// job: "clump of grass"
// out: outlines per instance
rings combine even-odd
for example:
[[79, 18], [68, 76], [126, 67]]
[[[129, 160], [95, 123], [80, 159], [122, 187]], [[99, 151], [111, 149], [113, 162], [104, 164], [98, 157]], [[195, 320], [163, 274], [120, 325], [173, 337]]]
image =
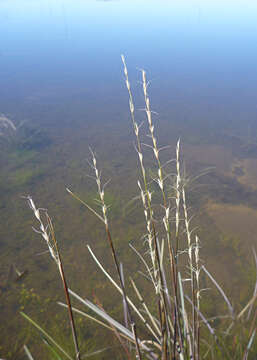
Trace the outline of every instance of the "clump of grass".
[[[92, 160], [91, 165], [94, 173], [101, 212], [95, 210], [68, 188], [67, 191], [97, 217], [105, 228], [107, 245], [111, 253], [118, 278], [118, 283], [106, 270], [91, 248], [87, 246], [92, 258], [114, 288], [120, 293], [123, 306], [124, 322], [119, 322], [106, 313], [102, 306], [83, 298], [67, 287], [62, 263], [50, 217], [45, 211], [47, 226], [41, 221], [40, 210], [35, 207], [33, 200], [29, 196], [28, 201], [40, 225], [39, 231], [47, 243], [51, 255], [58, 267], [64, 286], [67, 304], [59, 304], [68, 309], [75, 350], [75, 358], [80, 360], [80, 354], [73, 314], [77, 313], [97, 323], [113, 332], [117, 337], [124, 351], [124, 358], [175, 360], [224, 359], [247, 359], [254, 355], [252, 351], [256, 332], [257, 308], [256, 310], [257, 285], [249, 302], [237, 313], [222, 288], [202, 263], [200, 255], [200, 239], [192, 228], [190, 211], [187, 200], [187, 190], [188, 180], [183, 169], [181, 157], [180, 139], [177, 143], [175, 157], [171, 162], [175, 171], [168, 172], [168, 164], [161, 161], [161, 152], [165, 149], [159, 146], [155, 131], [153, 116], [148, 93], [148, 84], [145, 71], [141, 72], [144, 101], [144, 106], [150, 141], [145, 145], [141, 140], [141, 128], [136, 119], [134, 102], [124, 56], [122, 56], [126, 86], [129, 94], [129, 104], [132, 122], [136, 140], [136, 148], [140, 173], [138, 184], [145, 221], [144, 241], [147, 251], [142, 255], [134, 246], [130, 246], [142, 263], [144, 270], [144, 276], [150, 284], [151, 295], [142, 292], [133, 278], [133, 271], [129, 279], [131, 284], [130, 289], [126, 289], [122, 265], [119, 261], [116, 248], [112, 238], [112, 231], [108, 216], [109, 209], [105, 199], [105, 185], [102, 181], [95, 154], [91, 150]], [[202, 272], [206, 275], [218, 290], [227, 305], [228, 313], [224, 315], [215, 314], [224, 328], [215, 329], [210, 320], [203, 314], [201, 294], [203, 290], [201, 280]], [[31, 320], [27, 315], [22, 314], [44, 334], [51, 346], [68, 358], [74, 358], [68, 354], [55, 342], [53, 338]], [[151, 150], [156, 169], [154, 177], [150, 176], [145, 164], [145, 147]], [[83, 311], [71, 306], [70, 296], [82, 304], [89, 312]], [[149, 305], [149, 297], [155, 301], [156, 309]], [[27, 357], [32, 358], [31, 352], [25, 347]], [[138, 300], [133, 300], [129, 290], [134, 292], [134, 297]], [[155, 198], [161, 199], [161, 203], [156, 205]], [[156, 196], [156, 188], [155, 183], [161, 196]], [[243, 325], [243, 337], [240, 332]]]

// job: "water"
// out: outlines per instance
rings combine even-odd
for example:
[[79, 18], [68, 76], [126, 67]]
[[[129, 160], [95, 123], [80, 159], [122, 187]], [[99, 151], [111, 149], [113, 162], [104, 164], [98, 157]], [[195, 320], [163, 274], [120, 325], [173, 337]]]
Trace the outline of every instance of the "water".
[[[12, 104], [16, 103], [16, 116], [33, 105], [33, 101], [39, 103], [67, 102], [72, 107], [72, 98], [83, 99], [85, 110], [90, 97], [95, 99], [97, 93], [98, 101], [110, 101], [112, 106], [114, 97], [121, 97], [120, 91], [122, 84], [120, 54], [125, 53], [132, 75], [132, 81], [137, 68], [149, 70], [156, 102], [168, 102], [171, 109], [176, 108], [179, 117], [187, 107], [187, 116], [197, 121], [199, 117], [207, 122], [211, 120], [217, 122], [226, 123], [243, 120], [238, 113], [244, 114], [244, 123], [253, 123], [255, 109], [256, 77], [256, 49], [254, 45], [256, 38], [256, 4], [248, 1], [248, 6], [237, 3], [232, 5], [228, 2], [210, 2], [204, 3], [199, 1], [175, 3], [168, 1], [131, 2], [123, 1], [79, 1], [74, 5], [68, 1], [34, 2], [29, 1], [15, 2], [2, 1], [0, 12], [2, 41], [1, 42], [1, 80], [3, 92], [1, 99], [1, 112], [14, 112]], [[29, 114], [23, 114], [30, 118]]]
[[[133, 145], [133, 137], [129, 116], [128, 101], [120, 55], [125, 55], [136, 100], [137, 116], [143, 120], [140, 69], [145, 68], [150, 82], [149, 92], [153, 109], [159, 114], [156, 118], [161, 145], [172, 144], [172, 150], [166, 157], [173, 156], [176, 138], [181, 137], [188, 171], [193, 175], [207, 167], [214, 166], [215, 170], [200, 182], [210, 185], [197, 190], [193, 200], [197, 213], [202, 214], [201, 232], [207, 239], [203, 252], [210, 260], [210, 264], [215, 264], [215, 251], [230, 265], [228, 269], [221, 265], [216, 274], [230, 286], [231, 295], [239, 282], [231, 281], [231, 273], [239, 271], [235, 263], [245, 256], [249, 256], [249, 248], [256, 243], [254, 231], [248, 231], [255, 222], [257, 203], [257, 109], [256, 105], [257, 83], [257, 50], [255, 45], [257, 37], [257, 3], [249, 1], [190, 1], [105, 1], [15, 1], [1, 0], [0, 5], [0, 112], [14, 123], [18, 130], [1, 137], [0, 172], [1, 282], [5, 284], [9, 267], [13, 263], [20, 269], [29, 271], [23, 283], [12, 283], [2, 289], [0, 311], [8, 318], [10, 326], [0, 328], [3, 334], [2, 357], [11, 350], [6, 339], [11, 330], [22, 323], [16, 312], [23, 306], [28, 313], [36, 315], [40, 306], [55, 295], [59, 282], [54, 266], [47, 255], [37, 256], [45, 247], [31, 230], [33, 224], [31, 213], [21, 196], [32, 194], [38, 206], [47, 207], [55, 222], [56, 232], [61, 242], [71, 285], [89, 295], [96, 286], [97, 272], [85, 249], [85, 241], [93, 244], [106, 263], [111, 263], [101, 239], [104, 235], [96, 219], [87, 214], [66, 194], [65, 187], [70, 186], [92, 202], [95, 192], [93, 182], [85, 175], [90, 173], [86, 160], [89, 156], [89, 145], [96, 151], [106, 180], [111, 178], [108, 196], [113, 210], [114, 234], [128, 263], [133, 264], [133, 256], [127, 255], [127, 242], [139, 238], [144, 229], [136, 219], [141, 217], [134, 208], [132, 219], [126, 220], [127, 202], [136, 195], [137, 174], [135, 170], [136, 157]], [[222, 238], [235, 237], [234, 225], [241, 221], [243, 230], [247, 225], [247, 238], [239, 234], [239, 245], [233, 246]], [[40, 300], [26, 299], [22, 286], [39, 294]], [[98, 292], [107, 291], [103, 279], [99, 278]], [[124, 234], [123, 226], [127, 229], [132, 224], [137, 229]], [[89, 274], [86, 284], [80, 280], [85, 271]], [[9, 357], [20, 354], [18, 346]], [[207, 225], [214, 231], [210, 236]], [[224, 212], [229, 221], [224, 223]]]

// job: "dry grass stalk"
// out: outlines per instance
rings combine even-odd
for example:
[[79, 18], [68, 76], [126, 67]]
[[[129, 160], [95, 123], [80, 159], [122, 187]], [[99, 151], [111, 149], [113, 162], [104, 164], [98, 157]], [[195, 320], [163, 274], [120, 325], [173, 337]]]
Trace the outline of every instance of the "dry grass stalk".
[[135, 341], [137, 355], [140, 360], [142, 359], [140, 348], [138, 343], [137, 330], [127, 299], [126, 291], [124, 285], [124, 283], [120, 269], [116, 253], [112, 239], [109, 226], [107, 214], [107, 206], [105, 202], [105, 197], [104, 186], [101, 185], [101, 181], [100, 174], [98, 170], [96, 162], [96, 158], [94, 154], [91, 149], [92, 159], [92, 167], [95, 173], [95, 178], [98, 190], [98, 194], [99, 196], [102, 209], [102, 213], [105, 225], [105, 228], [109, 245], [110, 247], [116, 270], [119, 278], [120, 284], [122, 291], [123, 299], [125, 302], [128, 316], [128, 320], [130, 324]]
[[[52, 222], [46, 210], [37, 208], [36, 207], [32, 198], [28, 195], [27, 199], [29, 206], [33, 212], [40, 225], [38, 230], [34, 228], [34, 231], [40, 234], [46, 242], [51, 256], [57, 265], [62, 281], [64, 289], [69, 317], [72, 334], [74, 344], [76, 360], [80, 360], [80, 354], [78, 342], [76, 329], [74, 321], [73, 315], [69, 293], [66, 279], [61, 258], [61, 257], [56, 239]], [[47, 225], [45, 225], [42, 219], [41, 212], [43, 211], [46, 218]]]

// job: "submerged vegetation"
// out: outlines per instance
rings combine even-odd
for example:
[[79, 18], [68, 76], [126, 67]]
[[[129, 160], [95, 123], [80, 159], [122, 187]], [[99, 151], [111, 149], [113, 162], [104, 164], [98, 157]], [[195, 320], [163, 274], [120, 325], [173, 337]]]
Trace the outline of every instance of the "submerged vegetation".
[[0, 114], [0, 146], [2, 150], [6, 148], [10, 151], [18, 151], [22, 153], [24, 151], [38, 151], [43, 149], [47, 147], [51, 143], [50, 139], [44, 130], [40, 129], [25, 121], [19, 123], [18, 125], [4, 114]]
[[[105, 194], [107, 183], [103, 183], [95, 154], [91, 151], [92, 158], [91, 165], [98, 195], [97, 203], [100, 209], [96, 209], [69, 188], [68, 193], [89, 211], [93, 213], [102, 225], [106, 234], [106, 247], [109, 247], [116, 273], [106, 269], [91, 246], [86, 246], [96, 265], [113, 287], [113, 291], [119, 293], [121, 302], [119, 318], [106, 312], [97, 296], [92, 303], [69, 288], [65, 276], [65, 265], [62, 261], [51, 217], [45, 209], [37, 208], [31, 197], [26, 197], [39, 225], [35, 229], [42, 237], [47, 244], [50, 254], [57, 266], [63, 284], [66, 302], [58, 304], [68, 310], [74, 349], [73, 353], [68, 352], [66, 344], [62, 345], [47, 331], [26, 314], [22, 314], [40, 333], [49, 351], [49, 359], [82, 359], [90, 356], [103, 359], [108, 358], [109, 347], [101, 349], [101, 339], [97, 339], [99, 351], [90, 351], [90, 344], [85, 344], [79, 333], [82, 318], [87, 329], [92, 321], [112, 332], [116, 336], [119, 350], [115, 358], [140, 359], [184, 360], [217, 359], [255, 359], [257, 351], [256, 337], [257, 309], [256, 305], [257, 293], [257, 281], [248, 300], [238, 298], [238, 304], [234, 306], [201, 258], [201, 242], [193, 225], [187, 186], [194, 180], [187, 176], [181, 155], [180, 140], [177, 144], [174, 159], [163, 162], [161, 155], [166, 148], [159, 147], [154, 125], [148, 92], [148, 84], [145, 71], [141, 71], [144, 102], [144, 108], [148, 130], [148, 142], [143, 141], [142, 128], [136, 119], [134, 102], [124, 57], [122, 57], [126, 84], [129, 95], [129, 104], [133, 128], [135, 135], [139, 169], [140, 173], [138, 182], [139, 194], [141, 201], [142, 219], [145, 223], [145, 231], [142, 237], [143, 246], [139, 249], [130, 243], [130, 249], [140, 261], [142, 266], [139, 277], [132, 265], [130, 269], [123, 269], [118, 250], [112, 234], [113, 229], [109, 214], [113, 197]], [[27, 343], [23, 348], [28, 359], [38, 358]], [[217, 301], [217, 296], [210, 298], [209, 291], [210, 284], [215, 287], [222, 301]], [[145, 153], [147, 149], [151, 151], [153, 163], [148, 167], [149, 159]], [[253, 256], [257, 267], [257, 255], [253, 249]], [[124, 211], [124, 217], [129, 216], [129, 211]], [[78, 304], [73, 306], [72, 300]], [[119, 211], [117, 204], [115, 211]]]

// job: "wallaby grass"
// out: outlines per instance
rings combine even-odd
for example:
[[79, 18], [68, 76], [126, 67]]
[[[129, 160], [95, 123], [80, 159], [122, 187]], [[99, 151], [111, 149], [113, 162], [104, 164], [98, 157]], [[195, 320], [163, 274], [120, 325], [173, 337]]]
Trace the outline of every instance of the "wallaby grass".
[[[131, 243], [130, 247], [142, 264], [142, 276], [147, 283], [147, 292], [141, 290], [135, 279], [133, 269], [125, 269], [131, 275], [125, 280], [123, 266], [118, 257], [116, 247], [113, 241], [111, 224], [109, 220], [109, 205], [106, 201], [105, 190], [107, 183], [103, 183], [95, 154], [91, 149], [91, 165], [98, 195], [96, 210], [71, 190], [67, 189], [69, 194], [98, 218], [106, 232], [106, 246], [110, 249], [116, 273], [116, 279], [107, 271], [90, 246], [86, 247], [98, 267], [121, 297], [124, 321], [119, 322], [106, 313], [100, 302], [94, 303], [80, 296], [68, 287], [60, 254], [51, 219], [46, 210], [37, 208], [31, 197], [26, 197], [39, 226], [34, 230], [40, 234], [46, 242], [51, 256], [57, 265], [64, 288], [66, 303], [58, 303], [68, 311], [74, 347], [74, 354], [69, 354], [43, 329], [24, 313], [21, 314], [41, 332], [50, 350], [49, 357], [57, 359], [67, 358], [80, 360], [84, 357], [98, 354], [81, 354], [76, 327], [75, 314], [85, 317], [86, 326], [90, 326], [88, 320], [93, 321], [115, 334], [122, 349], [125, 358], [174, 360], [193, 359], [256, 359], [257, 349], [255, 338], [257, 314], [256, 302], [257, 294], [257, 281], [253, 291], [253, 295], [240, 311], [236, 311], [224, 291], [200, 259], [201, 242], [192, 226], [192, 214], [188, 205], [187, 194], [189, 179], [185, 171], [181, 157], [181, 145], [178, 139], [174, 159], [163, 164], [161, 154], [167, 147], [159, 147], [148, 92], [149, 83], [144, 70], [141, 71], [145, 114], [148, 127], [148, 143], [142, 143], [141, 125], [136, 120], [134, 101], [124, 56], [122, 56], [126, 86], [129, 94], [129, 105], [133, 129], [135, 134], [135, 146], [138, 157], [139, 178], [138, 186], [145, 222], [145, 232], [142, 238], [145, 251], [140, 253]], [[201, 295], [209, 290], [202, 287], [201, 278], [204, 274], [217, 289], [227, 308], [226, 314], [217, 314], [211, 319], [201, 310], [205, 308]], [[145, 152], [148, 148], [152, 154], [153, 165], [150, 170], [145, 165]], [[71, 305], [71, 298], [79, 304], [84, 306], [85, 311]], [[26, 344], [23, 349], [30, 360], [34, 358]], [[257, 257], [253, 250], [256, 266]], [[99, 350], [102, 345], [99, 338]]]

